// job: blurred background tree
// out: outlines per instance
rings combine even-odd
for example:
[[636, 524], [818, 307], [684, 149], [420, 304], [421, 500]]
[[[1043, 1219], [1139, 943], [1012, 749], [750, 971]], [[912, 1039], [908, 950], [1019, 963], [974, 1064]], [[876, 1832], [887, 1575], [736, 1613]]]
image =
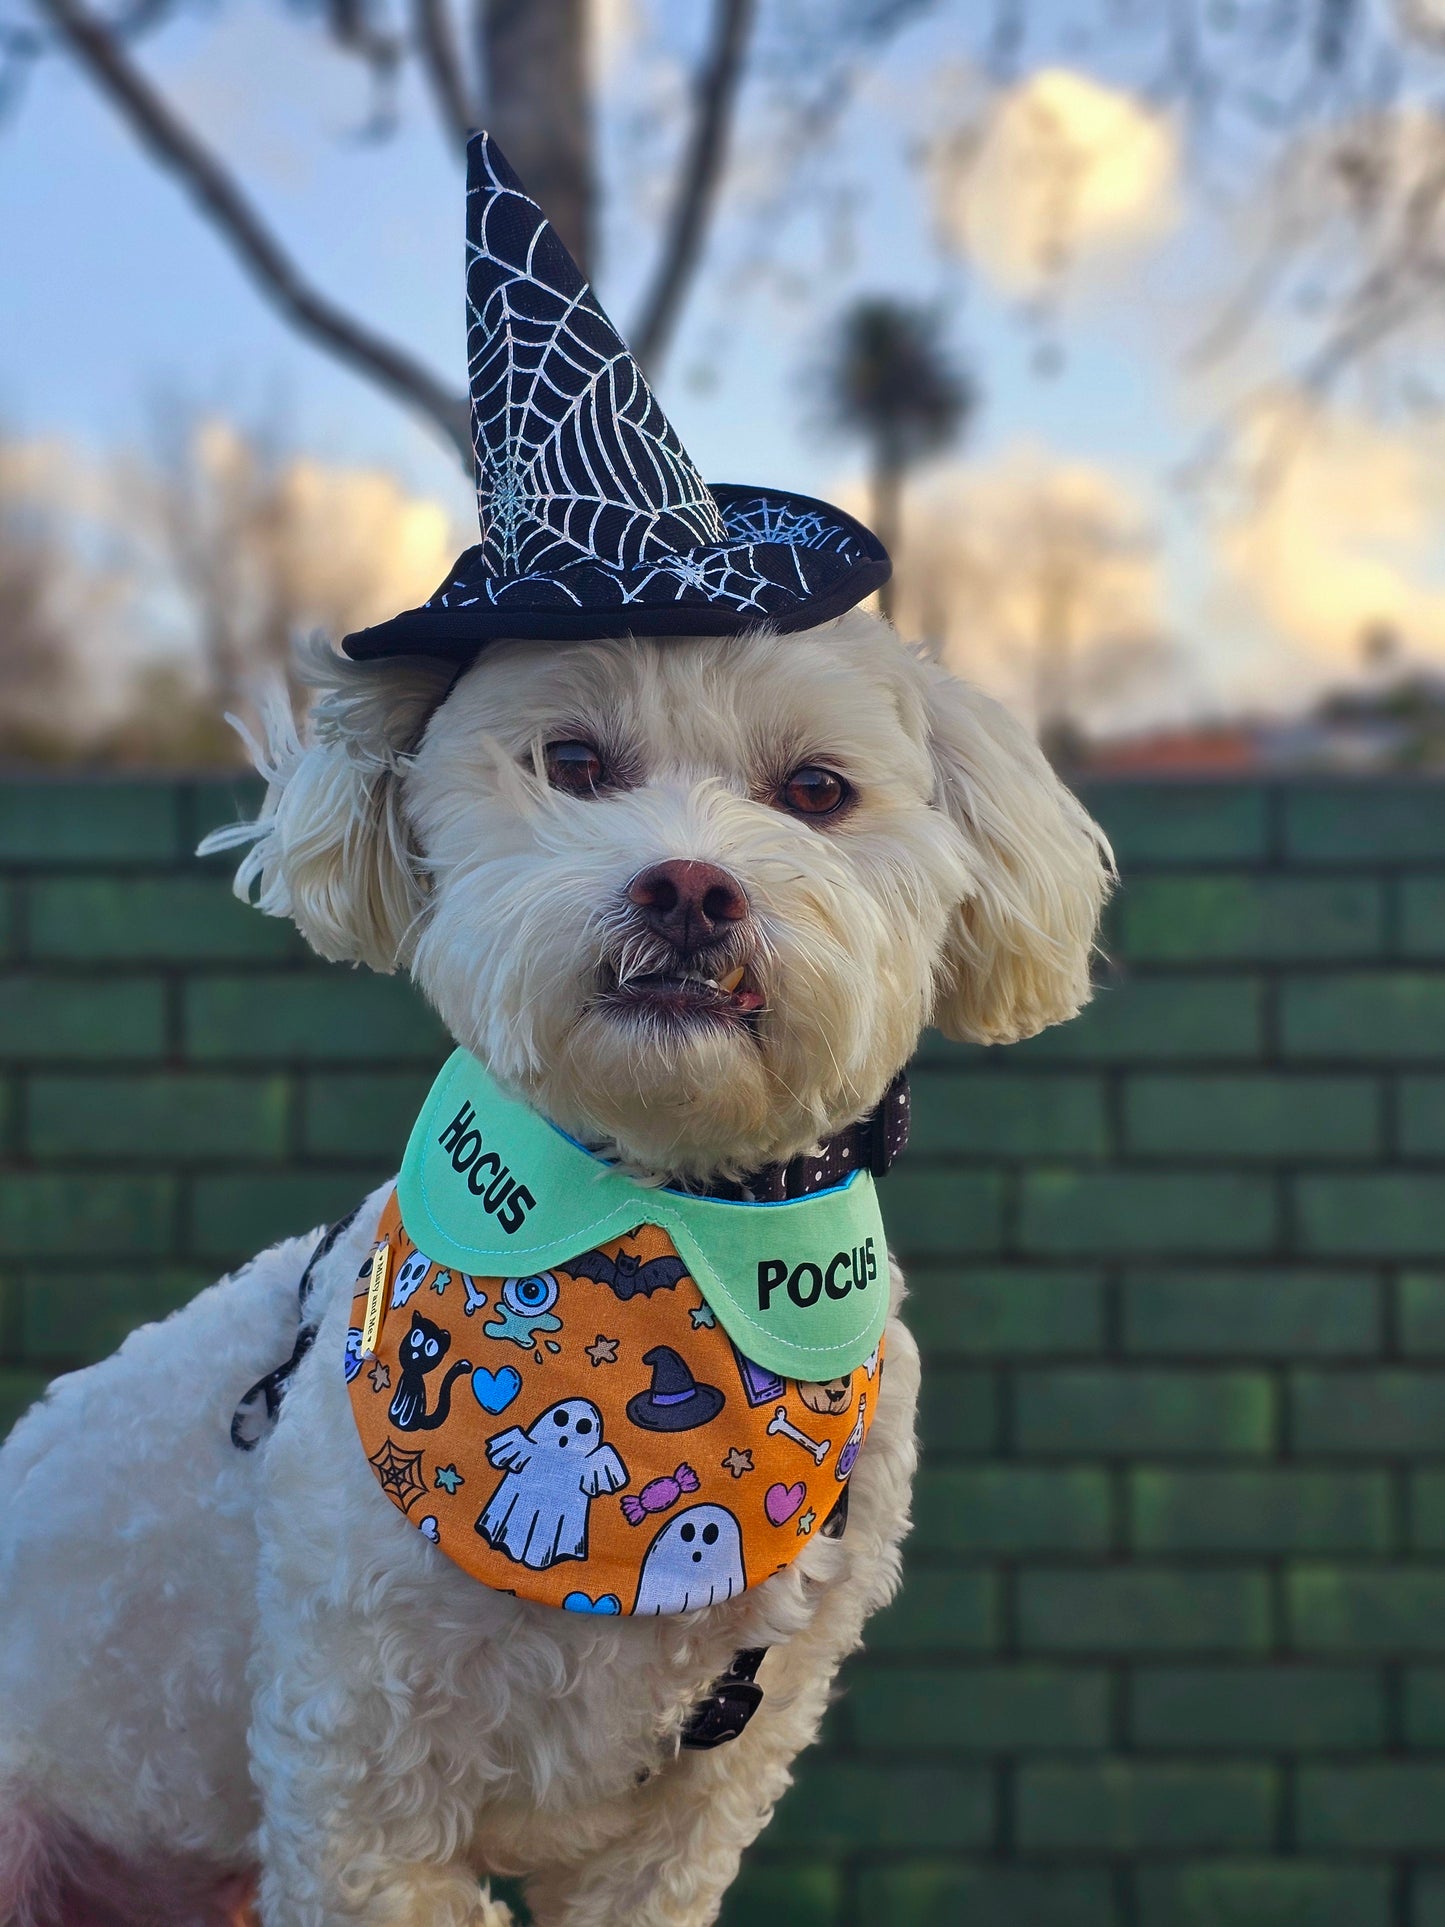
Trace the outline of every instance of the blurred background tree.
[[[870, 524], [899, 565], [902, 559], [902, 490], [909, 471], [949, 446], [963, 431], [976, 400], [971, 381], [954, 363], [945, 342], [942, 316], [882, 295], [861, 298], [840, 317], [817, 373], [825, 421], [837, 431], [863, 441], [869, 457]], [[892, 578], [879, 593], [880, 609], [892, 618], [897, 584]]]
[[[423, 137], [458, 171], [467, 126], [490, 123], [654, 371], [672, 359], [663, 392], [704, 412], [729, 360], [792, 333], [792, 373], [732, 367], [731, 414], [752, 406], [772, 460], [790, 432], [801, 484], [847, 494], [852, 478], [811, 473], [809, 395], [867, 453], [873, 513], [900, 554], [889, 606], [902, 625], [1021, 699], [1059, 752], [1166, 710], [1271, 699], [1361, 674], [1351, 637], [1379, 622], [1401, 635], [1400, 676], [1445, 653], [1445, 594], [1434, 549], [1438, 295], [1445, 256], [1445, 14], [1434, 0], [714, 0], [685, 9], [639, 0], [207, 0], [0, 0], [0, 190], [60, 99], [55, 74], [91, 90], [113, 126], [168, 175], [288, 329], [403, 410], [464, 465], [467, 409], [455, 374], [372, 317], [377, 306], [295, 236], [289, 197], [234, 105], [264, 89], [244, 65], [202, 86], [185, 62], [284, 21], [298, 96], [353, 74], [363, 111], [291, 114], [294, 149], [375, 186], [377, 155], [411, 156]], [[43, 502], [49, 541], [27, 534], [5, 594], [31, 607], [35, 569], [49, 570], [47, 648], [93, 659], [101, 645], [76, 608], [165, 641], [138, 684], [117, 666], [41, 700], [53, 741], [145, 757], [156, 715], [224, 701], [302, 620], [332, 628], [391, 589], [417, 596], [432, 549], [396, 531], [449, 513], [466, 539], [453, 480], [424, 491], [392, 474], [390, 507], [370, 542], [400, 541], [411, 566], [375, 570], [358, 554], [355, 591], [317, 580], [340, 534], [305, 521], [299, 476], [326, 474], [336, 516], [355, 515], [342, 470], [373, 506], [386, 496], [387, 460], [338, 460], [295, 429], [208, 402], [168, 449], [72, 450], [87, 531], [75, 539], [73, 503]], [[1144, 498], [1122, 520], [1019, 510], [1005, 424], [1052, 419], [1038, 481], [1057, 494], [1080, 463], [1113, 468], [1114, 495]], [[1085, 375], [1114, 302], [1146, 385], [1105, 424]], [[395, 246], [362, 193], [336, 193], [334, 221], [379, 259]], [[1079, 584], [1148, 579], [1147, 608], [1116, 620]], [[972, 475], [1004, 491], [993, 500], [941, 457], [966, 428]], [[102, 176], [89, 195], [100, 225], [126, 217]], [[180, 729], [197, 757], [223, 753], [214, 730]], [[13, 440], [11, 469], [28, 477], [36, 435]], [[31, 348], [14, 348], [0, 375], [23, 386]], [[792, 430], [768, 397], [793, 390]], [[1251, 649], [1273, 662], [1272, 684], [1252, 673]], [[900, 284], [869, 296], [881, 263]], [[300, 561], [299, 527], [324, 555]]]
[[64, 734], [53, 719], [63, 700], [69, 675], [69, 626], [61, 589], [66, 573], [55, 537], [22, 482], [20, 457], [0, 440], [0, 755], [48, 759], [63, 751]]

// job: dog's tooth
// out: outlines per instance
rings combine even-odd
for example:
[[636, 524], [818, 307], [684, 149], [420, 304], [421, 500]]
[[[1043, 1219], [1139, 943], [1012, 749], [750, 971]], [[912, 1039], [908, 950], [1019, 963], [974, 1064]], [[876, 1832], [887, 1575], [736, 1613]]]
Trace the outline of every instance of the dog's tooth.
[[745, 967], [740, 965], [718, 980], [717, 987], [727, 994], [732, 994], [739, 986], [745, 973]]

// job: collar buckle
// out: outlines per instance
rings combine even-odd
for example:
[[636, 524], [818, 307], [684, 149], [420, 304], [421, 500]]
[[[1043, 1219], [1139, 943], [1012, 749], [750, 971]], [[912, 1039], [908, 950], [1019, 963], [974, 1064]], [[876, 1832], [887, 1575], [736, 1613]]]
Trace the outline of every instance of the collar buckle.
[[764, 1690], [755, 1683], [755, 1675], [766, 1653], [766, 1648], [742, 1650], [735, 1655], [728, 1668], [694, 1707], [681, 1734], [679, 1744], [685, 1750], [709, 1750], [733, 1740], [742, 1733], [764, 1698]]

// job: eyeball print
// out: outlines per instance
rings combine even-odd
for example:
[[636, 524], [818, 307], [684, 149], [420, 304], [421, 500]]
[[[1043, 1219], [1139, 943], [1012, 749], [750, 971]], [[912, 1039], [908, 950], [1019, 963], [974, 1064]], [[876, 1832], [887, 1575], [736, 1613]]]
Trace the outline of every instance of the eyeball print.
[[[551, 1271], [503, 1279], [493, 1315], [483, 1327], [486, 1337], [530, 1349], [538, 1343], [538, 1334], [560, 1332], [563, 1320], [553, 1309], [560, 1297], [558, 1282]], [[559, 1349], [555, 1341], [545, 1338], [541, 1341], [554, 1353]]]
[[549, 1272], [504, 1280], [502, 1298], [507, 1307], [521, 1317], [534, 1316], [552, 1311], [559, 1297], [559, 1288], [556, 1278]]

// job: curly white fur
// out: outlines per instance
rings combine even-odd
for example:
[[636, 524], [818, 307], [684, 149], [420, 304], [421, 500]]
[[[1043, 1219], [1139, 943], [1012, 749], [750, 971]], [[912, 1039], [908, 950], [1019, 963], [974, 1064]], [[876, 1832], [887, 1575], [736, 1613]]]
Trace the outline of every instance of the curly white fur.
[[[502, 1927], [508, 1915], [477, 1886], [487, 1872], [522, 1874], [544, 1927], [704, 1927], [817, 1728], [837, 1667], [896, 1583], [914, 1461], [915, 1349], [895, 1310], [876, 1421], [855, 1471], [846, 1538], [814, 1541], [788, 1570], [724, 1605], [676, 1618], [583, 1620], [482, 1588], [449, 1563], [374, 1491], [336, 1371], [354, 1276], [385, 1195], [378, 1192], [318, 1272], [324, 1327], [261, 1451], [236, 1453], [226, 1431], [239, 1394], [290, 1349], [305, 1240], [279, 1246], [95, 1368], [60, 1382], [0, 1453], [0, 1917], [21, 1927], [74, 1927], [96, 1918], [165, 1927], [222, 1922], [247, 1869], [258, 1868], [264, 1927]], [[267, 718], [265, 811], [212, 846], [250, 845], [237, 879], [327, 956], [409, 970], [460, 1042], [564, 1127], [658, 1178], [733, 1172], [791, 1155], [871, 1108], [931, 1016], [955, 1035], [1002, 1042], [1073, 1014], [1087, 995], [1088, 955], [1107, 878], [1107, 851], [1029, 740], [1005, 714], [857, 614], [796, 638], [496, 647], [455, 683], [439, 665], [352, 666], [313, 650], [308, 669], [321, 690], [304, 743], [285, 713]], [[750, 963], [767, 997], [757, 1027], [649, 1027], [598, 1002], [599, 972], [653, 967], [624, 893], [642, 867], [678, 856], [724, 865], [748, 894]], [[687, 1711], [740, 1647], [766, 1646], [763, 1707], [741, 1738], [711, 1754], [676, 1752]], [[858, 799], [838, 820], [800, 821], [771, 805], [781, 778], [805, 761], [840, 770]], [[608, 795], [578, 799], [546, 788], [542, 746], [585, 735], [622, 775]]]

